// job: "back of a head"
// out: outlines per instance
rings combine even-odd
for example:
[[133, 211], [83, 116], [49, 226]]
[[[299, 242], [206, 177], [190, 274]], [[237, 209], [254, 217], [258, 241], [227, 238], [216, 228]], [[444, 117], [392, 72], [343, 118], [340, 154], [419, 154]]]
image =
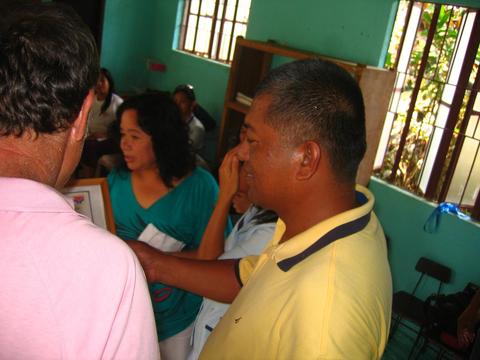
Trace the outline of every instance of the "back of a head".
[[348, 182], [354, 181], [359, 164], [364, 155], [366, 148], [365, 113], [363, 99], [360, 88], [352, 75], [342, 68], [331, 62], [319, 59], [309, 59], [288, 63], [272, 70], [257, 88], [256, 97], [268, 94], [272, 98], [266, 121], [275, 127], [285, 139], [293, 145], [297, 145], [308, 140], [316, 141], [327, 151], [331, 166], [338, 180]]
[[99, 74], [99, 61], [95, 42], [89, 29], [71, 8], [57, 3], [41, 3], [37, 4], [19, 6], [5, 14], [2, 20], [0, 36], [0, 135], [11, 135], [20, 136], [26, 131], [49, 134], [67, 129], [78, 115], [85, 98], [96, 82]]

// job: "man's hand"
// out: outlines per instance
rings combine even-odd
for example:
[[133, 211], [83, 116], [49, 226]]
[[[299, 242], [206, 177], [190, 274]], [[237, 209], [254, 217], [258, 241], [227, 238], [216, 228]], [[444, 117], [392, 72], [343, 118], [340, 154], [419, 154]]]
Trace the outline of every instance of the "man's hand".
[[148, 283], [159, 281], [156, 278], [156, 268], [155, 264], [158, 260], [163, 254], [162, 252], [141, 241], [131, 240], [125, 242], [129, 245], [135, 253], [139, 260], [144, 270]]
[[240, 290], [240, 285], [235, 274], [235, 260], [204, 261], [192, 259], [184, 259], [169, 255], [158, 250], [141, 241], [134, 241], [125, 241], [133, 250], [139, 259], [149, 283], [159, 282], [192, 292], [199, 295], [208, 297], [214, 300], [228, 303], [232, 301]]

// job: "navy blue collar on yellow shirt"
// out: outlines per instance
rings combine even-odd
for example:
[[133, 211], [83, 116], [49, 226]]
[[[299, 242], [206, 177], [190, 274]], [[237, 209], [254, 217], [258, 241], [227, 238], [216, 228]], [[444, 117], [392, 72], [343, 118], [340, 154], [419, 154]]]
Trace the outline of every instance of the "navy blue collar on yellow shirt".
[[[361, 231], [366, 227], [370, 220], [371, 212], [369, 212], [361, 217], [349, 222], [345, 223], [334, 228], [325, 234], [303, 251], [296, 255], [278, 262], [277, 265], [282, 271], [287, 272], [294, 266], [302, 261], [311, 255], [335, 241]], [[364, 204], [368, 201], [365, 195], [359, 192], [356, 192], [356, 199], [360, 206]]]

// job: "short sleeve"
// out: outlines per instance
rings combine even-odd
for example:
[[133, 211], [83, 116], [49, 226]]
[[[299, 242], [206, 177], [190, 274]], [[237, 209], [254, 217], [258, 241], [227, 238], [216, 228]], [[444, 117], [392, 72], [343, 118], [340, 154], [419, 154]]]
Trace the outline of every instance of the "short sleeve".
[[[148, 289], [143, 271], [134, 254], [131, 254], [125, 269], [127, 275], [125, 280], [123, 296], [120, 302], [116, 302], [117, 310], [115, 322], [112, 324], [110, 336], [112, 344], [107, 344], [105, 350], [104, 356], [114, 358], [126, 358], [130, 357], [140, 359], [159, 359], [158, 341], [155, 327], [155, 323]], [[119, 343], [114, 343], [115, 339]]]
[[248, 281], [257, 263], [259, 256], [249, 256], [242, 259], [238, 262], [237, 263], [237, 268], [236, 270], [240, 281], [242, 286], [246, 284]]

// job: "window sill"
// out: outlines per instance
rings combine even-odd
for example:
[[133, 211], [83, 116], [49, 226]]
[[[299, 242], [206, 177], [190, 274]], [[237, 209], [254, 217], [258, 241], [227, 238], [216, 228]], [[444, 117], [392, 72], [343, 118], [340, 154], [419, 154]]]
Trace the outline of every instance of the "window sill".
[[[427, 205], [430, 209], [430, 212], [432, 212], [437, 208], [439, 204], [412, 193], [407, 190], [403, 189], [375, 176], [371, 176], [370, 179], [371, 184], [373, 182], [390, 190], [401, 194], [406, 197], [414, 200], [418, 202], [423, 206]], [[459, 221], [465, 222], [474, 226], [480, 229], [480, 222], [472, 218], [467, 220], [468, 219], [462, 219], [452, 214], [447, 213], [442, 215], [448, 215], [455, 218]], [[367, 187], [370, 188], [370, 185]]]
[[208, 62], [213, 64], [222, 66], [229, 69], [230, 68], [230, 64], [228, 64], [214, 60], [196, 55], [182, 50], [176, 49], [172, 49], [174, 52], [185, 55], [190, 57]]

